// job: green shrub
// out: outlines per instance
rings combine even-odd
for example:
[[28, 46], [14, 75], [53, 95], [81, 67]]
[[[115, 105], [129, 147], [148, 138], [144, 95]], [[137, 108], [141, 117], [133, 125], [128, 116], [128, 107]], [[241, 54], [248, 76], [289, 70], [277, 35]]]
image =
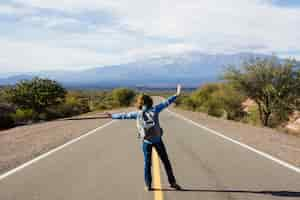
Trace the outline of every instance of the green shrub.
[[0, 129], [4, 129], [13, 127], [15, 124], [15, 122], [13, 118], [13, 113], [15, 113], [15, 109], [12, 105], [6, 104], [0, 104]]
[[207, 114], [208, 114], [215, 117], [223, 117], [225, 115], [225, 111], [224, 104], [221, 99], [216, 98], [212, 98], [212, 99], [204, 104], [204, 108], [206, 109]]
[[102, 102], [98, 103], [95, 107], [95, 110], [109, 110], [114, 108], [115, 107], [117, 106], [113, 104], [116, 104], [113, 102], [110, 103], [106, 102]]
[[245, 114], [242, 107], [242, 103], [246, 98], [236, 90], [229, 84], [225, 83], [211, 83], [202, 86], [190, 95], [186, 96], [179, 100], [178, 105], [181, 107], [191, 110], [200, 112], [204, 112], [210, 115], [217, 117], [223, 117], [227, 119], [234, 120], [241, 120]]
[[175, 103], [175, 106], [184, 108], [185, 109], [195, 111], [196, 109], [196, 105], [194, 101], [193, 101], [189, 95], [182, 95], [184, 96], [179, 96]]
[[69, 117], [85, 113], [90, 111], [88, 103], [89, 102], [83, 99], [85, 98], [81, 99], [73, 96], [69, 94], [68, 94], [64, 103], [56, 106], [54, 106], [47, 108], [45, 118], [49, 120], [50, 119], [52, 119], [64, 117]]
[[221, 103], [226, 114], [226, 118], [230, 120], [240, 120], [244, 117], [246, 113], [244, 111], [242, 104], [246, 99], [246, 97], [235, 89], [232, 85], [227, 83], [223, 83], [222, 85], [221, 83], [219, 90], [215, 94], [215, 98], [219, 100]]
[[7, 87], [0, 87], [0, 103], [8, 103], [9, 101], [8, 91], [7, 93], [8, 89]]
[[97, 91], [92, 90], [86, 91], [69, 91], [66, 98], [66, 102], [64, 106], [60, 107], [69, 117], [73, 113], [81, 113], [89, 111], [98, 110], [107, 110], [119, 107], [127, 106], [131, 105], [133, 101], [135, 96], [135, 92], [133, 90], [125, 88], [118, 88], [111, 91]]
[[31, 80], [27, 80], [21, 81], [8, 91], [9, 97], [10, 102], [16, 105], [20, 108], [27, 109], [32, 109], [37, 113], [41, 113], [45, 111], [49, 106], [54, 106], [63, 103], [65, 99], [66, 91], [60, 84], [55, 81], [47, 79], [34, 78]]
[[136, 94], [135, 93], [133, 90], [125, 88], [117, 88], [112, 91], [112, 95], [111, 96], [113, 101], [119, 106], [129, 106], [132, 102], [134, 99]]
[[[30, 81], [23, 81], [19, 83], [14, 87], [10, 88], [0, 88], [0, 128], [8, 128], [17, 124], [21, 124], [33, 121], [46, 120], [44, 121], [60, 118], [83, 114], [92, 110], [104, 110], [111, 109], [122, 106], [129, 106], [135, 98], [135, 92], [129, 89], [123, 88], [114, 89], [113, 91], [82, 90], [74, 90], [66, 92], [61, 86], [54, 81], [36, 78]], [[11, 101], [13, 106], [6, 104], [1, 104], [2, 100], [4, 102]], [[15, 107], [18, 109], [11, 109]]]
[[34, 118], [34, 113], [32, 109], [24, 109], [18, 108], [14, 114], [13, 115], [14, 120], [17, 124], [22, 123], [23, 123], [34, 120], [35, 116]]
[[257, 106], [253, 106], [249, 108], [249, 110], [246, 115], [242, 120], [243, 122], [248, 123], [252, 125], [262, 125], [260, 120], [258, 107]]

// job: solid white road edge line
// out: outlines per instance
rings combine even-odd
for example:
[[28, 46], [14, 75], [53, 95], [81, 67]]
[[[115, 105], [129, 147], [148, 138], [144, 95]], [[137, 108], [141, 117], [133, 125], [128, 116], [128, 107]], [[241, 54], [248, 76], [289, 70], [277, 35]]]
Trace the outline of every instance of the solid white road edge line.
[[241, 146], [264, 157], [277, 163], [285, 167], [298, 173], [300, 173], [300, 168], [299, 168], [288, 163], [272, 156], [271, 155], [258, 150], [250, 146], [235, 140], [220, 133], [205, 126], [195, 122], [181, 115], [167, 109], [168, 112], [177, 117], [198, 127], [209, 132], [222, 138], [236, 144]]
[[79, 141], [79, 140], [83, 139], [88, 136], [110, 125], [116, 121], [113, 120], [109, 122], [88, 132], [72, 140], [47, 152], [29, 161], [28, 161], [21, 165], [1, 175], [0, 176], [0, 181], [17, 172], [34, 163], [56, 152], [74, 143]]

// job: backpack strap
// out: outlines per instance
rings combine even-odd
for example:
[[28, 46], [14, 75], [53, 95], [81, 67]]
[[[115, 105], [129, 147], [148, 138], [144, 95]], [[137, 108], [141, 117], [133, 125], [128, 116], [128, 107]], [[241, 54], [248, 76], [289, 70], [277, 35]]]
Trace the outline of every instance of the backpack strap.
[[142, 136], [142, 132], [144, 132], [141, 122], [143, 120], [141, 119], [143, 116], [143, 111], [139, 111], [137, 115], [137, 120], [136, 120], [138, 131], [138, 136], [136, 136], [140, 139]]

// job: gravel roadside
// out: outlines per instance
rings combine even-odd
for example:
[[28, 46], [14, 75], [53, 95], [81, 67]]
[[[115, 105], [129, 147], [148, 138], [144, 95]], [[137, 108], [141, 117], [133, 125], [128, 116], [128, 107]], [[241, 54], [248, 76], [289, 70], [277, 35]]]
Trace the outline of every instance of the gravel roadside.
[[283, 133], [273, 129], [268, 128], [256, 127], [249, 125], [243, 123], [220, 119], [209, 116], [203, 113], [188, 111], [173, 107], [169, 109], [188, 118], [209, 128], [217, 131], [231, 138], [246, 144], [259, 150], [274, 156], [275, 157], [292, 164], [300, 168], [300, 137]]
[[[61, 119], [53, 121], [40, 123], [29, 125], [16, 127], [8, 130], [0, 131], [0, 174], [10, 170], [40, 155], [73, 139], [110, 121], [109, 119], [97, 119], [97, 113], [91, 113], [91, 114], [74, 117], [75, 118], [80, 118], [79, 120]], [[113, 112], [121, 112], [130, 110], [130, 108], [121, 109], [110, 111]]]

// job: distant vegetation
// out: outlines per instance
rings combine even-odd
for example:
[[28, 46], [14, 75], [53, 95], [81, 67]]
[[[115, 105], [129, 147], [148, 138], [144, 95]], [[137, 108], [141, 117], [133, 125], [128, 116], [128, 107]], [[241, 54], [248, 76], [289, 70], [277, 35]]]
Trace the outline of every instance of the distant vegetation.
[[247, 98], [237, 91], [232, 85], [225, 83], [209, 83], [211, 84], [206, 84], [202, 86], [194, 92], [189, 95], [185, 95], [181, 97], [177, 100], [176, 105], [186, 109], [201, 112], [203, 112], [216, 117], [221, 117], [232, 120], [238, 120], [242, 119], [245, 115], [242, 106], [242, 102]]
[[[176, 106], [186, 109], [199, 112], [203, 112], [216, 117], [258, 125], [272, 127], [278, 127], [284, 125], [292, 114], [300, 110], [300, 70], [295, 60], [279, 61], [275, 58], [267, 58], [253, 60], [240, 66], [229, 66], [225, 71], [223, 75], [223, 80], [217, 83], [213, 83], [205, 84], [193, 91], [187, 90], [176, 102]], [[49, 120], [59, 118], [68, 117], [98, 110], [107, 110], [120, 107], [126, 107], [132, 105], [136, 95], [136, 91], [125, 88], [120, 88], [109, 90], [67, 90], [55, 81], [37, 78], [33, 78], [32, 80], [22, 81], [13, 86], [7, 87], [0, 87], [0, 128], [8, 128], [20, 124], [26, 124], [32, 122]], [[162, 96], [166, 97], [172, 95], [173, 91], [150, 90], [146, 92], [153, 96]], [[254, 102], [249, 105], [245, 105], [246, 101]]]
[[67, 90], [61, 85], [55, 81], [47, 79], [34, 78], [30, 80], [21, 81], [12, 87], [0, 87], [0, 128], [9, 128], [21, 124], [33, 123], [32, 122], [49, 120], [77, 115], [97, 110], [103, 110], [129, 106], [131, 105], [135, 97], [135, 91], [125, 88], [118, 88], [110, 91], [86, 90], [83, 91], [79, 90]]
[[[279, 62], [274, 58], [270, 59], [259, 59], [246, 63], [239, 67], [232, 66], [228, 67], [223, 76], [223, 82], [207, 84], [202, 86], [197, 90], [189, 95], [184, 96], [178, 99], [177, 106], [190, 110], [208, 113], [209, 115], [234, 120], [271, 127], [277, 127], [287, 122], [291, 114], [300, 109], [300, 71], [295, 60], [288, 60], [284, 62]], [[246, 110], [243, 105], [246, 99], [250, 99], [256, 103]]]

